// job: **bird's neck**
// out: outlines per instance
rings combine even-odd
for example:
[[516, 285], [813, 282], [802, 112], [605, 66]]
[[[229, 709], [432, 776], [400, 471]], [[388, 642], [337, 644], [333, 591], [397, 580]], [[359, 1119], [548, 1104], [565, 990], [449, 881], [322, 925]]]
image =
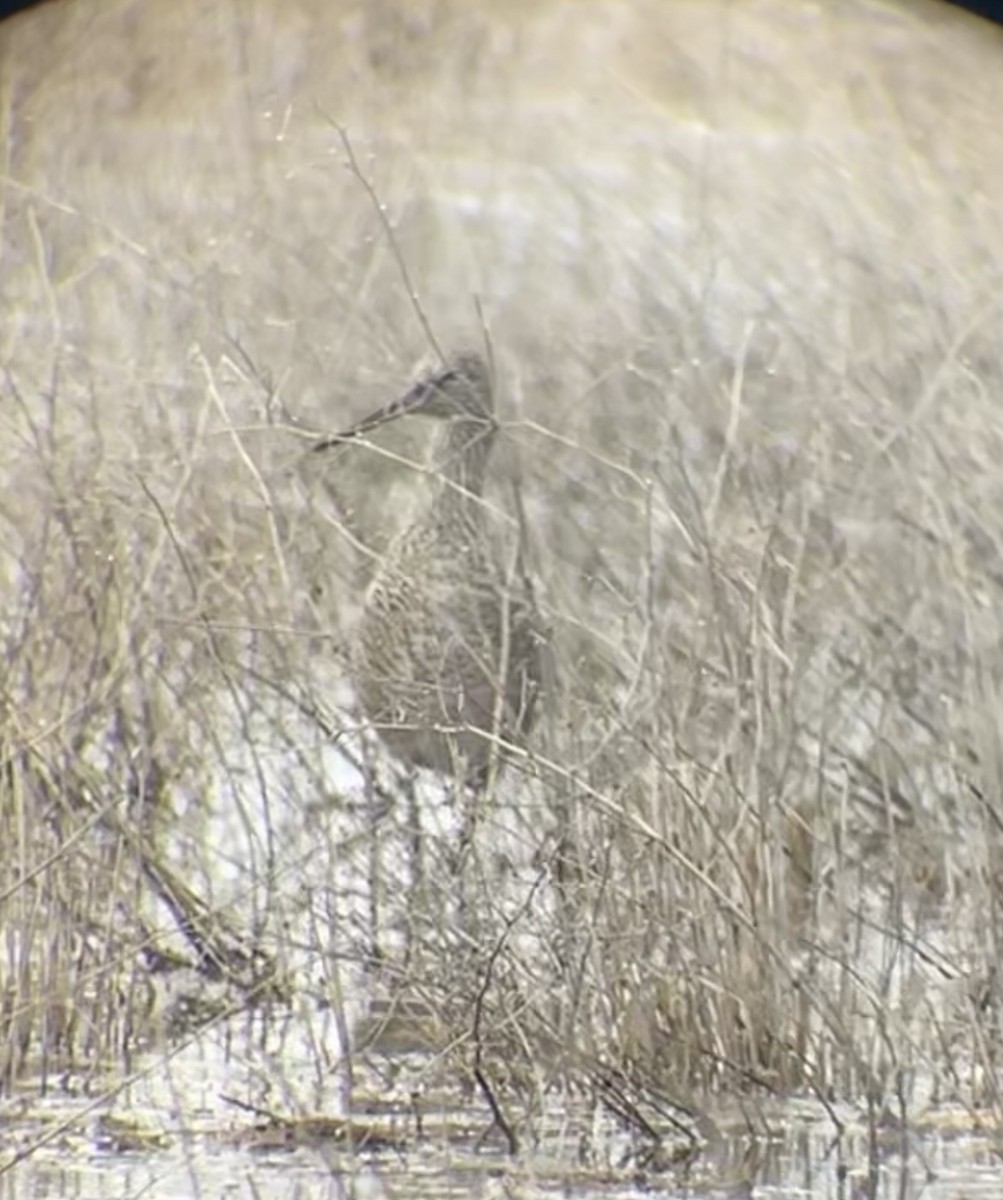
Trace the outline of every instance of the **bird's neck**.
[[437, 519], [453, 513], [469, 513], [472, 509], [479, 511], [487, 464], [497, 431], [495, 425], [480, 421], [452, 421], [441, 442], [436, 455], [436, 468], [441, 473], [433, 508]]

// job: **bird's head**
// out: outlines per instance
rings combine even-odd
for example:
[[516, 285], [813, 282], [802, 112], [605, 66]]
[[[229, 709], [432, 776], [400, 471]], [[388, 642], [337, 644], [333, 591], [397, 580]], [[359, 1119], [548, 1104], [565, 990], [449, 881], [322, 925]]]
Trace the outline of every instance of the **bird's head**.
[[407, 415], [425, 416], [447, 421], [459, 421], [493, 427], [495, 423], [492, 388], [488, 367], [479, 354], [467, 353], [458, 356], [444, 367], [423, 375], [401, 396], [362, 419], [345, 432], [315, 443], [314, 450], [323, 450], [369, 432], [381, 425]]
[[389, 408], [399, 409], [400, 416], [406, 414], [423, 415], [440, 419], [466, 419], [493, 422], [493, 397], [488, 368], [479, 354], [463, 354], [442, 369], [425, 374]]

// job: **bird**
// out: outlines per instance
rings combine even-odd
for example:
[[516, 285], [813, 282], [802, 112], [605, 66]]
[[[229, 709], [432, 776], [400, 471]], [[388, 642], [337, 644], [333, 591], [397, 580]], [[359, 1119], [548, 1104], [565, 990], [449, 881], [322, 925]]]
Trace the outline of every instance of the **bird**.
[[349, 442], [387, 422], [408, 416], [432, 418], [444, 424], [436, 455], [437, 471], [433, 496], [423, 511], [391, 544], [369, 583], [349, 654], [355, 689], [362, 711], [393, 755], [408, 767], [423, 767], [475, 788], [483, 788], [508, 747], [523, 744], [533, 726], [541, 680], [541, 652], [545, 637], [528, 579], [496, 556], [482, 496], [489, 462], [498, 432], [491, 374], [482, 355], [467, 352], [420, 376], [408, 391], [345, 431], [314, 443], [316, 452]]

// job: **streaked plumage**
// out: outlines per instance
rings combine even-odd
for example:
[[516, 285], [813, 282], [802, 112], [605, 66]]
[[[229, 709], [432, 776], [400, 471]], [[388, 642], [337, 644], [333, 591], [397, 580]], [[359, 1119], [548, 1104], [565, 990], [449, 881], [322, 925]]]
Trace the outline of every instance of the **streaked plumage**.
[[407, 764], [430, 768], [477, 785], [483, 782], [491, 764], [493, 738], [519, 743], [530, 730], [540, 678], [540, 634], [531, 597], [523, 578], [496, 560], [481, 497], [489, 458], [497, 432], [490, 378], [482, 358], [470, 354], [419, 381], [407, 394], [356, 424], [349, 432], [317, 443], [320, 450], [408, 414], [430, 416], [447, 423], [437, 461], [439, 474], [433, 499], [424, 514], [394, 542], [369, 586], [352, 656], [356, 688], [362, 708], [392, 752]]

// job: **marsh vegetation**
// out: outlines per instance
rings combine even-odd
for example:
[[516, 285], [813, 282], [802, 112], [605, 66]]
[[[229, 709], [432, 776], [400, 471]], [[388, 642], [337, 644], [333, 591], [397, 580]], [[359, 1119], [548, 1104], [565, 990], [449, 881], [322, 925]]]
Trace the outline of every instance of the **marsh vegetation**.
[[[657, 1173], [719, 1162], [730, 1110], [754, 1139], [777, 1126], [780, 1101], [806, 1103], [835, 1136], [856, 1119], [866, 1130], [871, 1193], [889, 1136], [960, 1118], [999, 1149], [1003, 866], [1003, 429], [1000, 289], [1003, 135], [989, 119], [1000, 43], [916, 5], [880, 18], [854, 3], [809, 20], [768, 5], [724, 20], [715, 6], [612, 5], [619, 38], [588, 49], [597, 11], [543, 4], [521, 33], [528, 83], [513, 63], [510, 6], [328, 6], [224, 15], [194, 3], [153, 10], [123, 2], [31, 13], [4, 42], [0, 375], [0, 1089], [6, 1096], [71, 1091], [102, 1111], [161, 1066], [238, 1029], [248, 1069], [208, 1133], [353, 1147], [457, 1139], [522, 1157], [544, 1144], [576, 1167]], [[408, 771], [384, 752], [356, 711], [347, 664], [366, 580], [431, 483], [424, 432], [396, 426], [322, 460], [307, 447], [399, 393], [428, 347], [428, 328], [447, 347], [491, 347], [501, 427], [484, 512], [501, 546], [520, 531], [553, 666], [534, 734], [474, 798], [435, 773]], [[19, 1155], [65, 1131], [58, 1124], [27, 1133]], [[81, 60], [81, 8], [95, 35]], [[935, 100], [915, 80], [952, 82]]]

